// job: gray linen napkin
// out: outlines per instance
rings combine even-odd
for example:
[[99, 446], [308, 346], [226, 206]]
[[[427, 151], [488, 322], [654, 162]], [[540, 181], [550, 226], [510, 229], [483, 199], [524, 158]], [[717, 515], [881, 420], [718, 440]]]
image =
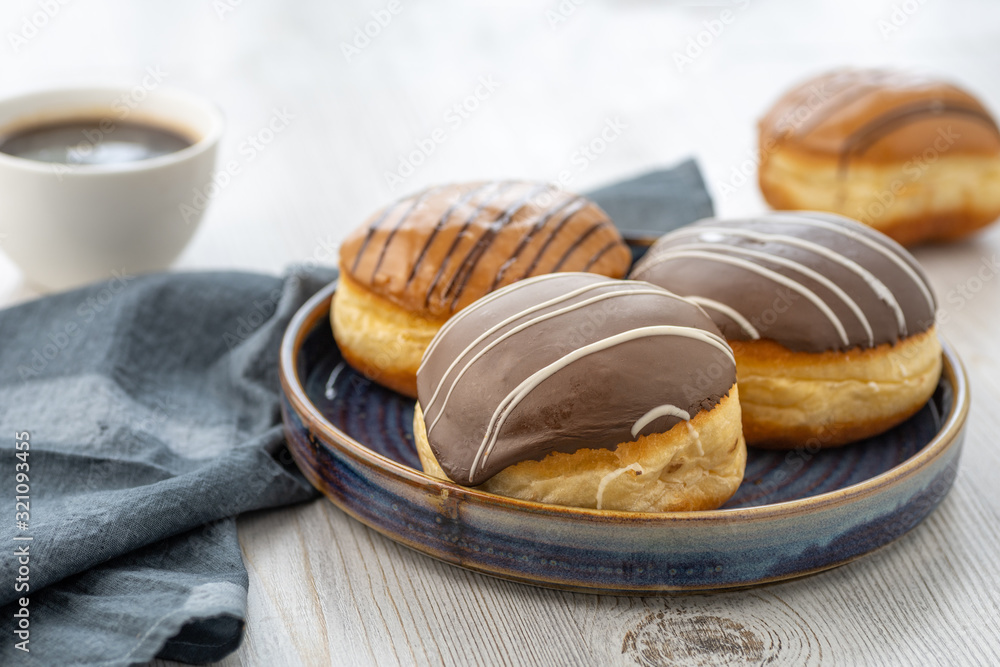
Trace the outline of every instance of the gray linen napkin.
[[651, 172], [586, 193], [603, 208], [621, 231], [659, 235], [676, 228], [713, 215], [713, 205], [696, 162], [688, 160], [672, 168]]
[[[145, 662], [157, 657], [199, 664], [220, 659], [239, 646], [246, 610], [248, 577], [242, 562], [234, 517], [242, 512], [303, 501], [316, 495], [294, 467], [283, 441], [278, 404], [277, 356], [282, 333], [298, 306], [335, 276], [334, 270], [312, 268], [277, 277], [232, 272], [119, 275], [113, 280], [0, 311], [0, 486], [9, 499], [7, 518], [0, 517], [0, 611], [6, 630], [0, 643], [0, 664], [117, 666]], [[590, 194], [624, 230], [662, 232], [712, 214], [712, 207], [696, 165], [691, 160], [673, 169], [655, 172]], [[28, 516], [15, 517], [14, 495], [30, 496]], [[27, 609], [27, 635], [10, 632], [24, 625], [22, 609]], [[16, 472], [25, 472], [24, 487], [17, 488]]]

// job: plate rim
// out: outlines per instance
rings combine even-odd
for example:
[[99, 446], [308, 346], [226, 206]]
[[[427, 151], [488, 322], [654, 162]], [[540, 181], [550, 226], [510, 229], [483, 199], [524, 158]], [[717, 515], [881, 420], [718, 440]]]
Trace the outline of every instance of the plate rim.
[[847, 487], [809, 497], [750, 507], [680, 512], [631, 512], [562, 506], [505, 497], [438, 479], [377, 453], [332, 424], [309, 399], [296, 370], [301, 343], [321, 319], [329, 320], [330, 303], [340, 281], [336, 280], [323, 288], [303, 304], [291, 319], [283, 335], [279, 356], [279, 375], [282, 388], [293, 409], [308, 428], [323, 434], [323, 444], [337, 447], [338, 451], [357, 462], [391, 475], [398, 481], [453, 497], [470, 498], [505, 509], [560, 517], [577, 516], [590, 522], [606, 522], [618, 524], [624, 521], [640, 521], [644, 524], [715, 523], [762, 521], [801, 514], [860, 500], [908, 478], [944, 455], [956, 442], [967, 420], [970, 404], [968, 378], [962, 362], [950, 344], [938, 333], [942, 347], [943, 369], [953, 388], [952, 405], [937, 434], [917, 453], [885, 472]]

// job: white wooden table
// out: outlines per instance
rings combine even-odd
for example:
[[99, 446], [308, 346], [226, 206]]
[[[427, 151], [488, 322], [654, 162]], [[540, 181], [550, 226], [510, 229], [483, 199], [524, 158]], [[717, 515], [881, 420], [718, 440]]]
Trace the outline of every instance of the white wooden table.
[[[5, 0], [0, 11], [0, 95], [66, 82], [138, 81], [148, 66], [166, 72], [165, 82], [209, 95], [224, 109], [229, 125], [219, 161], [240, 160], [241, 172], [215, 199], [197, 236], [178, 262], [178, 269], [241, 268], [275, 273], [295, 261], [333, 262], [336, 242], [375, 208], [404, 192], [435, 182], [509, 176], [551, 180], [570, 169], [570, 188], [583, 189], [694, 155], [699, 159], [723, 216], [763, 210], [753, 177], [755, 119], [785, 87], [804, 76], [841, 64], [918, 66], [953, 75], [1000, 111], [1000, 5], [990, 0], [846, 0], [802, 3], [759, 0], [725, 3], [569, 0], [480, 3], [365, 0], [361, 2], [204, 0], [140, 3], [127, 0]], [[949, 316], [940, 329], [957, 347], [971, 374], [973, 405], [962, 464], [952, 493], [925, 523], [892, 545], [856, 563], [800, 581], [720, 595], [626, 598], [558, 593], [475, 575], [408, 551], [350, 519], [325, 500], [241, 518], [240, 537], [250, 577], [248, 625], [243, 645], [223, 665], [418, 664], [865, 665], [1000, 664], [1000, 447], [995, 446], [1000, 427], [1000, 281], [993, 270], [966, 298], [956, 291], [1000, 251], [1000, 226], [967, 242], [918, 250]], [[385, 176], [439, 126], [446, 137], [393, 192]], [[603, 154], [580, 170], [573, 153], [616, 117], [627, 127]], [[292, 123], [252, 159], [239, 149], [278, 112], [293, 114]], [[0, 257], [0, 304], [34, 297], [8, 261]], [[392, 18], [347, 58], [344, 46], [382, 9]], [[452, 110], [479, 90], [467, 114]]]

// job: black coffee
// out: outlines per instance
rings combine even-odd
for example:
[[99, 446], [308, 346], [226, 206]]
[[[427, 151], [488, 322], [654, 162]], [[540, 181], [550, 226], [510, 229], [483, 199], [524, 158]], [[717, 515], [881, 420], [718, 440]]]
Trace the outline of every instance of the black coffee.
[[105, 165], [140, 161], [172, 153], [191, 146], [193, 142], [188, 138], [176, 132], [156, 125], [137, 122], [125, 122], [94, 119], [62, 121], [28, 127], [0, 137], [0, 152], [19, 157], [43, 162], [76, 165]]

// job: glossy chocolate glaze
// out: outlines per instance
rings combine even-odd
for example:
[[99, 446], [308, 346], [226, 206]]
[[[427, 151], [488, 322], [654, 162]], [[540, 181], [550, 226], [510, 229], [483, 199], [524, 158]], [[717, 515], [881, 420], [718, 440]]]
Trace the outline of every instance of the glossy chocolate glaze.
[[775, 150], [785, 147], [820, 156], [836, 156], [842, 172], [848, 170], [851, 162], [858, 159], [881, 163], [912, 160], [933, 146], [938, 152], [994, 155], [1000, 152], [1000, 131], [990, 113], [975, 97], [951, 83], [911, 73], [885, 70], [843, 69], [827, 73], [799, 84], [777, 101], [760, 122], [760, 142], [763, 158]]
[[581, 449], [611, 448], [640, 436], [667, 431], [674, 425], [716, 405], [735, 383], [735, 366], [731, 351], [710, 318], [698, 306], [647, 283], [613, 280], [587, 273], [558, 273], [521, 281], [484, 297], [448, 321], [429, 346], [417, 375], [419, 399], [434, 454], [449, 477], [462, 485], [477, 485], [509, 466], [525, 460], [540, 460], [553, 451], [573, 453]]
[[494, 289], [530, 276], [560, 271], [587, 271], [622, 278], [630, 263], [630, 251], [605, 213], [594, 203], [545, 183], [502, 181], [450, 185], [431, 188], [402, 199], [380, 211], [346, 239], [341, 247], [340, 266], [354, 281], [410, 311], [434, 318], [445, 318]]
[[897, 243], [871, 228], [841, 216], [814, 212], [777, 212], [750, 219], [736, 220], [708, 219], [661, 237], [634, 268], [629, 277], [645, 280], [698, 301], [712, 317], [728, 340], [770, 339], [794, 351], [818, 352], [893, 343], [907, 336], [923, 332], [933, 324], [936, 305], [929, 283], [917, 261]]

